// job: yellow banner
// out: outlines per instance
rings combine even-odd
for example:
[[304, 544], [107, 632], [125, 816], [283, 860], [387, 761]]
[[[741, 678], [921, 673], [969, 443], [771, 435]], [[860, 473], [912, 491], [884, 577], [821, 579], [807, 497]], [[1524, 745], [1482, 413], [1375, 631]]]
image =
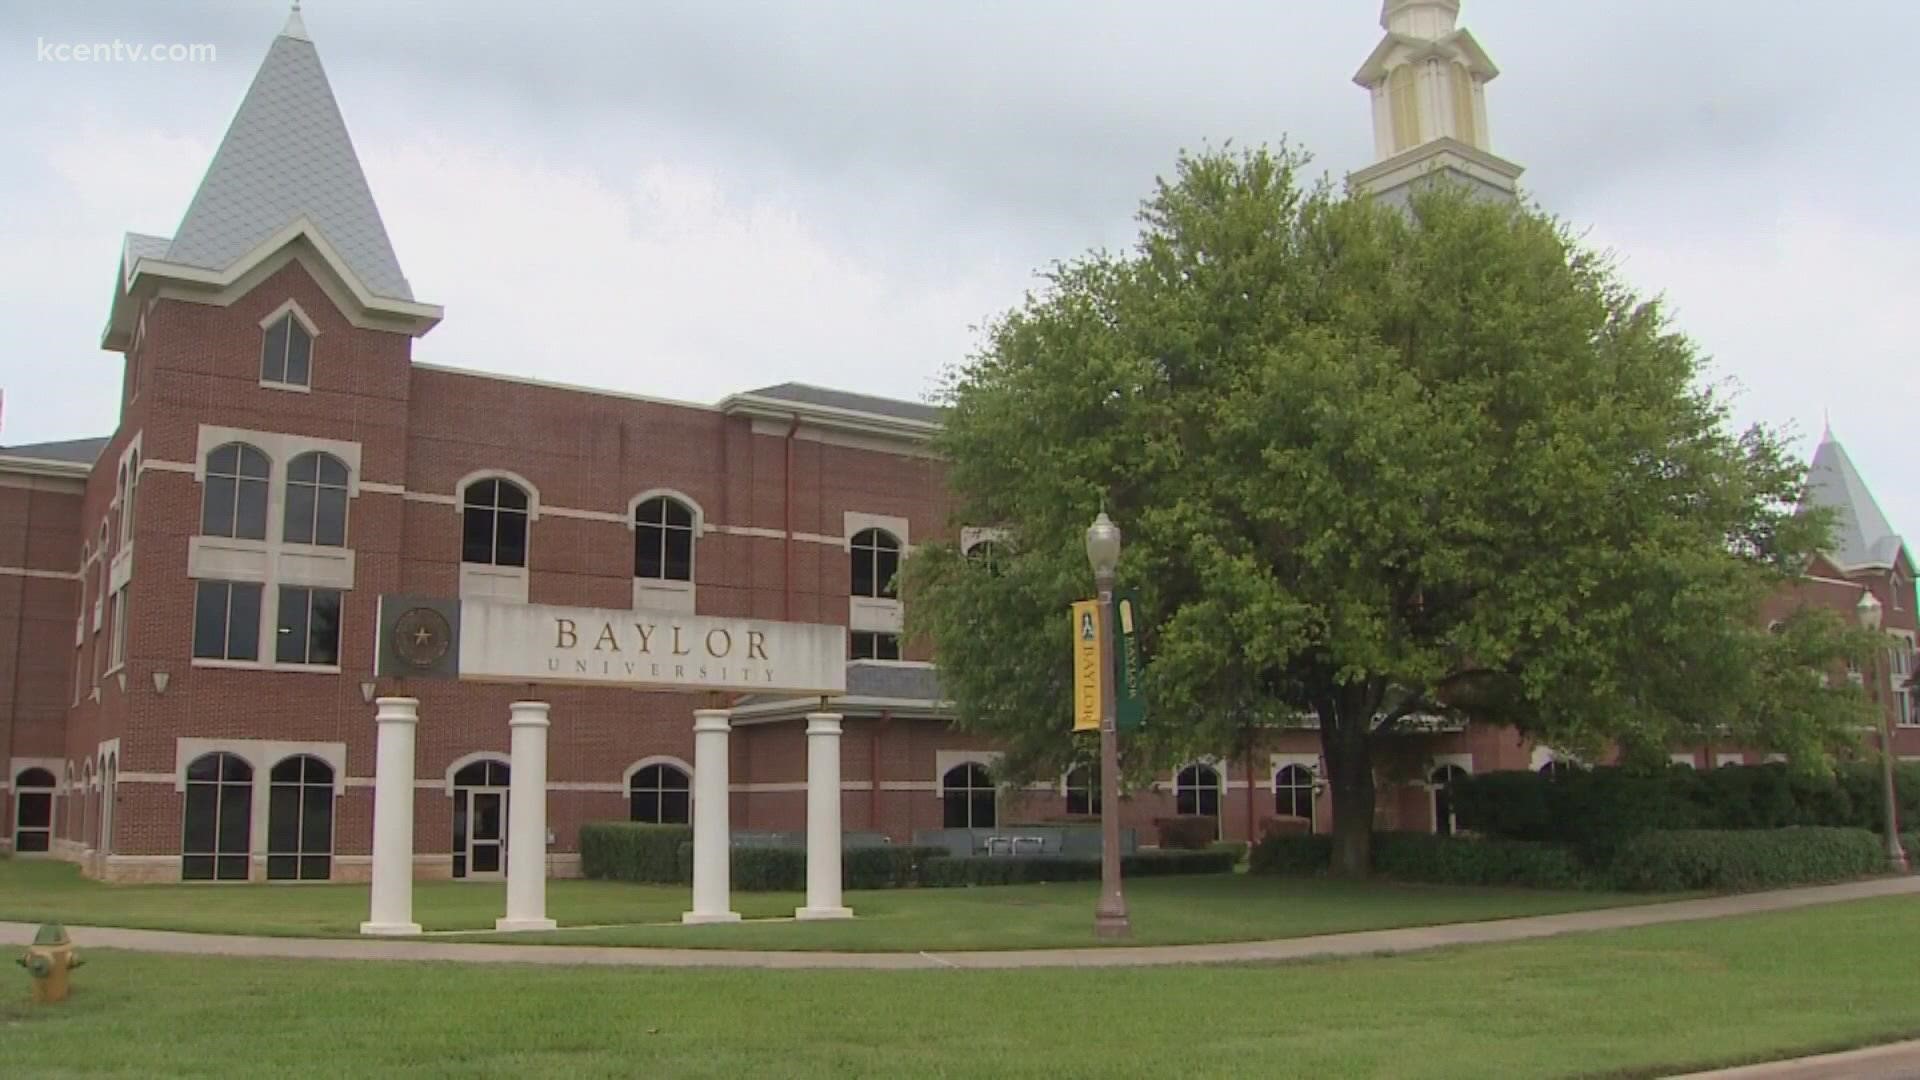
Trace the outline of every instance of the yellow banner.
[[1102, 711], [1102, 681], [1100, 677], [1100, 636], [1102, 629], [1098, 613], [1098, 601], [1088, 600], [1072, 604], [1074, 675], [1074, 718], [1073, 731], [1099, 731]]

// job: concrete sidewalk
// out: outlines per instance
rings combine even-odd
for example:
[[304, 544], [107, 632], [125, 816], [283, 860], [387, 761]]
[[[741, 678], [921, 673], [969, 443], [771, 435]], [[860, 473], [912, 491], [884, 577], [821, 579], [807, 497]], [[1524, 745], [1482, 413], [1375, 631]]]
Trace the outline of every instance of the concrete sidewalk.
[[1920, 1075], [1920, 1041], [1909, 1041], [1844, 1052], [1688, 1075], [1674, 1080], [1842, 1080], [1909, 1080]]
[[[426, 961], [602, 966], [900, 970], [1144, 966], [1288, 961], [1332, 957], [1406, 953], [1452, 946], [1504, 942], [1786, 910], [1865, 898], [1920, 894], [1920, 875], [1833, 885], [1495, 921], [1325, 935], [1284, 940], [1169, 946], [918, 953], [790, 952], [523, 944], [455, 943], [446, 941], [259, 937], [76, 926], [67, 927], [77, 946], [163, 953], [268, 958]], [[0, 922], [0, 945], [25, 945], [38, 927], [32, 924]]]

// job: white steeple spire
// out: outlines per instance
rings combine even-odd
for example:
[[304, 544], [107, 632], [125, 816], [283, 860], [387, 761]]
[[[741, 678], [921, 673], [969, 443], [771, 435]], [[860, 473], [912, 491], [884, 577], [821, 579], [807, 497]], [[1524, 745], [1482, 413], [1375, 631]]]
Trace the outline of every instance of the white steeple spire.
[[1449, 171], [1492, 194], [1512, 197], [1521, 168], [1492, 154], [1485, 88], [1500, 72], [1470, 32], [1458, 26], [1460, 0], [1384, 0], [1380, 20], [1385, 35], [1353, 78], [1372, 95], [1377, 163], [1355, 174], [1354, 181], [1382, 196], [1436, 171]]
[[288, 19], [279, 36], [305, 41], [311, 41], [304, 26], [301, 16], [301, 7], [300, 0], [292, 0], [291, 9]]

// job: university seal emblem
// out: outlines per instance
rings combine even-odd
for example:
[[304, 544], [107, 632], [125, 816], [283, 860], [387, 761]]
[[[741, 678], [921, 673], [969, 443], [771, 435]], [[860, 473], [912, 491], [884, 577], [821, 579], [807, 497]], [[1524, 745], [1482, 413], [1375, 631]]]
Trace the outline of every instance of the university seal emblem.
[[393, 630], [395, 654], [410, 667], [423, 670], [431, 668], [445, 656], [451, 646], [451, 627], [443, 613], [428, 607], [415, 607], [403, 612], [395, 621]]

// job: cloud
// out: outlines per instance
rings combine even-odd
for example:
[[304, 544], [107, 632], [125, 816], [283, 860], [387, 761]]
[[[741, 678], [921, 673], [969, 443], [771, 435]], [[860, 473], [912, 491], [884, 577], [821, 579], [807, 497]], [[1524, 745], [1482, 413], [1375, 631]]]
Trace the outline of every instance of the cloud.
[[[1134, 208], [1180, 147], [1294, 137], [1334, 176], [1368, 162], [1372, 143], [1366, 98], [1348, 79], [1377, 39], [1375, 0], [1323, 3], [1223, 0], [1196, 9], [1134, 2], [1021, 5], [958, 0], [552, 5], [466, 0], [457, 7], [332, 0], [305, 12], [415, 291], [448, 307], [448, 320], [417, 346], [422, 360], [703, 401], [788, 378], [915, 398], [974, 345], [973, 327], [1020, 300], [1036, 266], [1132, 239]], [[1819, 433], [1824, 408], [1896, 523], [1920, 523], [1920, 496], [1905, 495], [1907, 419], [1918, 410], [1906, 297], [1920, 243], [1904, 184], [1920, 152], [1890, 133], [1908, 128], [1902, 65], [1861, 60], [1864, 37], [1902, 41], [1920, 34], [1920, 7], [1842, 0], [1795, 11], [1728, 0], [1625, 0], [1587, 5], [1520, 0], [1465, 0], [1463, 18], [1505, 71], [1488, 97], [1496, 149], [1525, 166], [1530, 193], [1617, 251], [1636, 286], [1671, 297], [1681, 325], [1744, 390], [1739, 415]], [[0, 170], [0, 376], [12, 405], [0, 441], [17, 442], [109, 431], [117, 408], [118, 360], [95, 347], [122, 232], [171, 230], [283, 15], [264, 8], [104, 2], [0, 6], [0, 48], [24, 58], [37, 38], [214, 41], [218, 63], [181, 66], [0, 64], [0, 95], [32, 106]]]

